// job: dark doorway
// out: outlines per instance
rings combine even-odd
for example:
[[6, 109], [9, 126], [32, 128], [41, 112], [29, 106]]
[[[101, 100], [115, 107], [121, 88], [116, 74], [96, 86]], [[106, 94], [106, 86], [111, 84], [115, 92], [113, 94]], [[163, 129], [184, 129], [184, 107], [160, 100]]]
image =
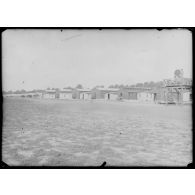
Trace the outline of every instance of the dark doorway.
[[110, 98], [110, 94], [108, 94], [108, 101]]
[[84, 93], [82, 98], [83, 100], [84, 98]]
[[157, 93], [154, 93], [154, 101], [156, 101], [157, 95]]
[[189, 100], [192, 101], [192, 94], [189, 95]]

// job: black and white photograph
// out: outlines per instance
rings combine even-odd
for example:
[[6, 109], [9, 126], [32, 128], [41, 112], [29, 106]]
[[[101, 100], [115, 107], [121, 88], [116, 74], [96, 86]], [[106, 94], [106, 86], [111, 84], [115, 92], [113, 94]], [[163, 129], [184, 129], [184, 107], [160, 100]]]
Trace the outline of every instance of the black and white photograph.
[[2, 151], [2, 160], [7, 166], [14, 167], [119, 167], [186, 167], [193, 161], [192, 106], [192, 34], [190, 30], [184, 28], [166, 29], [158, 30], [154, 28], [122, 29], [91, 28], [39, 29], [20, 29], [7, 29], [2, 34], [2, 80], [3, 102]]

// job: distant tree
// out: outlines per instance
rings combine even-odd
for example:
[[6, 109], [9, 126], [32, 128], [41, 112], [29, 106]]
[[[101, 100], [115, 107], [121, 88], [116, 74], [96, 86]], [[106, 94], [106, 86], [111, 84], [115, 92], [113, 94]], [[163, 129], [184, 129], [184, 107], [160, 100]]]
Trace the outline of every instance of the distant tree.
[[158, 88], [163, 87], [164, 84], [163, 81], [158, 81], [160, 82], [156, 82], [155, 87]]
[[151, 81], [150, 81], [148, 85], [149, 88], [154, 88], [156, 86], [155, 82]]
[[144, 82], [144, 87], [149, 87], [149, 83], [148, 82]]
[[109, 88], [114, 88], [114, 85], [110, 85]]
[[143, 87], [144, 86], [143, 83], [138, 83], [137, 82], [136, 87]]
[[79, 84], [75, 87], [78, 89], [83, 89], [83, 86], [80, 84]]
[[23, 89], [22, 88], [21, 93], [25, 93], [27, 91]]
[[118, 86], [120, 87], [118, 88], [122, 88], [126, 87], [122, 84]]
[[20, 90], [17, 90], [13, 93], [18, 94], [20, 93]]
[[114, 88], [119, 88], [119, 86], [120, 85], [116, 84], [115, 83]]
[[163, 86], [164, 86], [164, 82], [162, 81], [160, 81], [160, 85]]
[[96, 85], [95, 88], [104, 88], [104, 85]]
[[50, 87], [48, 87], [47, 90], [50, 90]]

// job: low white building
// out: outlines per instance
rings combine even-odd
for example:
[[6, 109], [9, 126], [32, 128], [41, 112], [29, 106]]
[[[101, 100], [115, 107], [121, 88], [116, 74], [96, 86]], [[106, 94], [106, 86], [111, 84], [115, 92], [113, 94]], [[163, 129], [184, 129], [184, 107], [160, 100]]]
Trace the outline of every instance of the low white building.
[[137, 95], [137, 100], [140, 101], [146, 102], [150, 102], [154, 101], [154, 94], [149, 92], [139, 92]]
[[115, 88], [110, 88], [98, 87], [92, 90], [93, 96], [94, 99], [98, 99], [111, 100], [116, 100], [118, 99], [118, 95], [119, 89]]
[[105, 91], [104, 99], [107, 100], [117, 100], [119, 97], [119, 93], [118, 95], [119, 89], [117, 88], [106, 88]]
[[183, 92], [183, 100], [184, 104], [186, 102], [191, 102], [192, 100], [192, 92], [188, 91], [184, 91], [186, 92]]
[[91, 95], [91, 90], [85, 89], [79, 89], [79, 99], [87, 100], [91, 100], [92, 94]]
[[110, 91], [106, 93], [105, 94], [105, 100], [117, 100], [118, 98], [118, 92], [117, 94], [118, 89], [117, 91]]
[[43, 98], [46, 99], [55, 99], [56, 97], [56, 91], [54, 90], [46, 90], [43, 94]]
[[65, 89], [65, 88], [59, 92], [59, 99], [73, 99], [72, 94], [72, 90], [70, 89]]

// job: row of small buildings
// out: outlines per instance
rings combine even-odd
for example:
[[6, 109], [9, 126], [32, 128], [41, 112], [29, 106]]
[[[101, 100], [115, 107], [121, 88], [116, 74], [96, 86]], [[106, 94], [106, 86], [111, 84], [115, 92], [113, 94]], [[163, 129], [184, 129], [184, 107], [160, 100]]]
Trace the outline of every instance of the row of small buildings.
[[127, 100], [138, 101], [151, 102], [164, 103], [168, 102], [179, 103], [191, 102], [192, 100], [192, 92], [190, 87], [186, 88], [182, 88], [182, 86], [177, 88], [172, 88], [171, 91], [169, 86], [165, 87], [163, 87], [158, 89], [154, 89], [141, 87], [125, 87], [120, 89], [112, 88], [95, 88], [91, 90], [89, 89], [64, 89], [58, 92], [54, 90], [47, 90], [42, 94], [42, 98], [49, 99], [65, 99], [69, 100], [73, 99], [90, 100], [94, 99], [115, 100]]
[[142, 101], [146, 102], [165, 103], [192, 103], [192, 80], [187, 78], [183, 78], [183, 70], [176, 70], [174, 74], [175, 74], [174, 79], [168, 79], [164, 80], [164, 86], [157, 88], [135, 87], [124, 87], [119, 89], [115, 88], [106, 88], [98, 87], [91, 89], [82, 89], [74, 88], [76, 89], [64, 88], [61, 90], [56, 90], [50, 89], [46, 90], [41, 93], [35, 93], [15, 94], [15, 96], [39, 98], [48, 99], [54, 99], [71, 100], [75, 99], [88, 100], [96, 99], [109, 100], [121, 100]]
[[61, 90], [55, 91], [57, 90], [46, 90], [41, 93], [33, 93], [15, 94], [10, 95], [12, 96], [27, 97], [31, 98], [54, 99], [71, 100], [75, 99], [86, 100], [91, 100], [95, 99], [100, 100], [122, 100], [141, 101], [148, 102], [165, 103], [169, 102], [176, 103], [187, 103], [192, 101], [192, 90], [191, 86], [166, 86], [156, 89], [147, 88], [141, 87], [126, 87], [118, 89], [114, 88], [96, 88], [89, 90], [91, 89], [67, 89], [65, 88]]

